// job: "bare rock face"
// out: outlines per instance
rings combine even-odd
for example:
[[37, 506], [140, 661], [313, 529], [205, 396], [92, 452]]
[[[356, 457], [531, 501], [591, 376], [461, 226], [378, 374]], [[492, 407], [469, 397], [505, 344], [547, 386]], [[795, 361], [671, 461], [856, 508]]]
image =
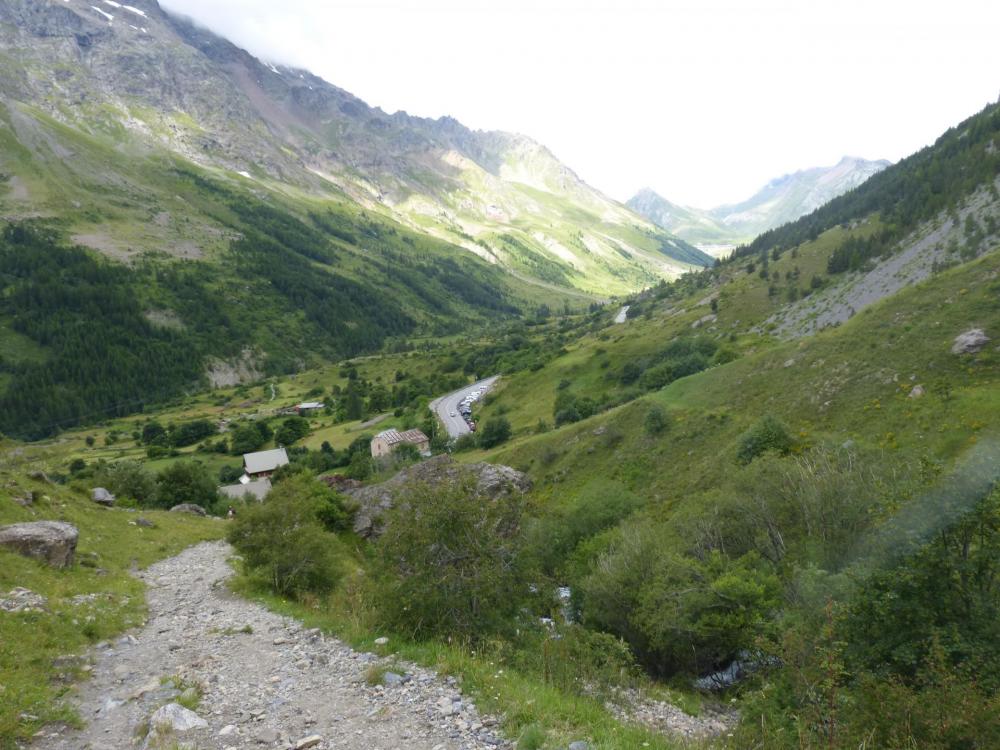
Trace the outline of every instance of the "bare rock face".
[[69, 523], [53, 521], [38, 521], [11, 525], [0, 528], [0, 546], [5, 547], [22, 555], [43, 561], [54, 567], [63, 568], [72, 564], [79, 535], [77, 528]]
[[184, 513], [201, 516], [206, 516], [207, 514], [204, 508], [198, 505], [190, 503], [181, 503], [183, 504], [176, 505], [170, 508], [170, 512]]
[[354, 528], [355, 532], [366, 538], [378, 536], [382, 530], [381, 516], [393, 507], [396, 497], [412, 484], [451, 484], [471, 476], [475, 479], [477, 497], [488, 500], [494, 500], [510, 492], [524, 493], [531, 489], [531, 481], [526, 475], [508, 466], [485, 463], [480, 463], [465, 465], [455, 462], [449, 455], [435, 457], [405, 469], [386, 482], [357, 489], [350, 489], [345, 492], [358, 504]]
[[971, 329], [959, 335], [954, 341], [951, 351], [954, 354], [970, 354], [979, 352], [990, 340], [983, 330], [978, 329]]

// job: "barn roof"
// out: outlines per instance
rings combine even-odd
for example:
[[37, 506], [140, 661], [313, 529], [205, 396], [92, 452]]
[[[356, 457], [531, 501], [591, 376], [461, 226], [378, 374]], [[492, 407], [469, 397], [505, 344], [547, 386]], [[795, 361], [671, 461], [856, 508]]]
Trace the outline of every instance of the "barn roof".
[[287, 454], [284, 448], [278, 448], [270, 450], [244, 454], [243, 458], [246, 472], [250, 474], [255, 474], [263, 472], [273, 471], [281, 466], [287, 465], [289, 461]]
[[381, 438], [385, 440], [387, 444], [392, 445], [403, 443], [408, 443], [417, 444], [429, 441], [429, 439], [420, 429], [413, 429], [402, 432], [392, 429], [388, 429], [376, 435], [376, 439]]
[[241, 499], [248, 494], [258, 501], [263, 501], [271, 489], [271, 483], [269, 479], [265, 478], [260, 480], [251, 481], [245, 484], [238, 484], [219, 487], [220, 493], [232, 499]]

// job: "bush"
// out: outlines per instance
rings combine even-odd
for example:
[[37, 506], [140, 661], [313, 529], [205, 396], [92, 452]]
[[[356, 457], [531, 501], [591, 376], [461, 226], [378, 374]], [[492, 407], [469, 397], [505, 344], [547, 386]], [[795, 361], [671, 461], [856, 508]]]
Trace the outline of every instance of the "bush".
[[189, 503], [210, 509], [218, 499], [217, 485], [214, 478], [203, 465], [190, 461], [179, 461], [162, 470], [157, 476], [156, 482], [155, 503], [158, 507], [169, 508], [179, 504]]
[[668, 418], [664, 409], [659, 406], [652, 406], [647, 413], [644, 422], [644, 427], [647, 434], [654, 436], [660, 434], [666, 430], [668, 426]]
[[169, 442], [174, 447], [183, 447], [192, 445], [216, 434], [218, 430], [215, 424], [207, 420], [197, 420], [180, 425], [169, 433]]
[[144, 425], [141, 432], [141, 442], [147, 445], [152, 444], [164, 438], [166, 432], [162, 425], [157, 421], [153, 420]]
[[282, 445], [290, 445], [309, 434], [310, 429], [308, 420], [299, 416], [290, 417], [283, 421], [281, 425], [275, 433], [275, 438], [276, 442]]
[[486, 421], [482, 430], [479, 434], [478, 441], [479, 446], [484, 449], [489, 449], [505, 442], [511, 437], [511, 426], [509, 421], [504, 417], [495, 417]]
[[219, 471], [218, 475], [220, 483], [224, 485], [234, 483], [239, 480], [243, 473], [242, 468], [237, 466], [223, 466]]
[[507, 493], [495, 500], [474, 499], [476, 487], [473, 477], [442, 484], [410, 486], [386, 517], [386, 529], [376, 548], [379, 573], [375, 591], [385, 623], [419, 637], [440, 635], [475, 638], [510, 627], [526, 596], [527, 584], [522, 568], [520, 529], [524, 500], [518, 492]]
[[368, 479], [374, 474], [375, 466], [372, 456], [367, 452], [356, 452], [352, 455], [344, 475], [348, 477], [360, 481], [364, 481]]
[[702, 560], [665, 550], [660, 531], [645, 524], [632, 524], [623, 530], [581, 583], [584, 622], [625, 638], [650, 672], [666, 676], [680, 673], [697, 674], [725, 664], [743, 651], [757, 647], [758, 640], [770, 632], [772, 614], [779, 604], [780, 583], [753, 552], [733, 560], [715, 551]]
[[256, 451], [264, 445], [267, 439], [265, 438], [255, 424], [239, 426], [232, 432], [230, 441], [231, 447], [231, 453], [235, 455], [240, 455]]
[[782, 455], [788, 455], [793, 445], [793, 440], [786, 426], [774, 417], [766, 416], [741, 436], [737, 456], [738, 461], [742, 464], [748, 464], [758, 457], [769, 451], [774, 451]]
[[102, 467], [95, 477], [95, 481], [105, 487], [118, 498], [128, 498], [144, 505], [152, 502], [156, 489], [154, 477], [140, 462], [128, 460], [108, 464]]
[[577, 422], [581, 420], [582, 418], [580, 414], [576, 409], [571, 407], [572, 408], [563, 409], [555, 413], [555, 425], [558, 427], [563, 425]]
[[549, 574], [557, 574], [561, 565], [581, 542], [620, 522], [642, 505], [642, 499], [614, 480], [597, 479], [590, 482], [564, 506], [548, 513], [544, 518], [533, 523], [528, 534], [528, 546], [543, 571]]
[[477, 447], [477, 442], [475, 434], [470, 433], [466, 433], [457, 438], [453, 447], [453, 452], [462, 452], [472, 450]]
[[[249, 506], [237, 516], [227, 535], [228, 539], [243, 557], [248, 573], [280, 595], [299, 597], [305, 594], [326, 594], [332, 591], [342, 576], [341, 554], [337, 538], [326, 530], [322, 518], [339, 502], [328, 497], [332, 492], [309, 476], [300, 475], [289, 479], [274, 488], [263, 503]], [[338, 528], [342, 525], [339, 519], [333, 526]]]

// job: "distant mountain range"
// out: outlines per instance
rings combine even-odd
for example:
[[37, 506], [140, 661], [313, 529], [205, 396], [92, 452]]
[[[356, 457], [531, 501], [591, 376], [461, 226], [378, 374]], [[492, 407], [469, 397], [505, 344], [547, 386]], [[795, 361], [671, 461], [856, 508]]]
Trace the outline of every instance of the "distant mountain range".
[[731, 245], [751, 240], [763, 232], [799, 218], [863, 183], [870, 177], [891, 164], [885, 160], [872, 161], [846, 156], [833, 166], [806, 169], [774, 179], [747, 200], [706, 210], [678, 205], [667, 200], [649, 188], [642, 189], [626, 203], [629, 207], [675, 235], [700, 246], [717, 245]]
[[[49, 178], [56, 169], [76, 170], [72, 158], [52, 166], [39, 147], [61, 140], [60, 127], [96, 138], [113, 152], [104, 169], [89, 175], [117, 197], [101, 202], [104, 214], [113, 214], [117, 205], [150, 202], [140, 191], [121, 198], [122, 179], [108, 175], [135, 155], [181, 158], [209, 170], [236, 189], [356, 205], [469, 251], [527, 281], [601, 295], [629, 292], [711, 262], [707, 256], [589, 186], [542, 145], [524, 136], [501, 132], [472, 131], [448, 116], [435, 120], [385, 112], [307, 72], [262, 61], [211, 32], [165, 12], [152, 0], [137, 0], [130, 5], [99, 0], [0, 0], [0, 101], [16, 122], [9, 133], [18, 148], [32, 152], [22, 172], [9, 162], [3, 167], [20, 182], [25, 212], [65, 213]], [[179, 239], [165, 229], [141, 244], [108, 215], [97, 221], [69, 220], [71, 228], [97, 249], [125, 246], [137, 251], [158, 249]], [[60, 126], [43, 137], [33, 136], [49, 120]], [[53, 151], [74, 151], [77, 147], [57, 146]]]

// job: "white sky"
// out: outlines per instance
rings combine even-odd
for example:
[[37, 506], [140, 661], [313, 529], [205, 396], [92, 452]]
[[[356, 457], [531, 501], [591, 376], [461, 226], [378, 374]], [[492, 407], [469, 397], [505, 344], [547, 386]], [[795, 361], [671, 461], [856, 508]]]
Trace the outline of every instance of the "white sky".
[[622, 201], [646, 184], [675, 202], [704, 207], [744, 199], [773, 177], [802, 168], [833, 164], [843, 155], [896, 160], [933, 141], [941, 132], [1000, 96], [1000, 0], [450, 0], [161, 0], [165, 8], [184, 13], [267, 60], [304, 67], [382, 109], [432, 117], [451, 115], [473, 128], [522, 132], [545, 144], [586, 181]]

